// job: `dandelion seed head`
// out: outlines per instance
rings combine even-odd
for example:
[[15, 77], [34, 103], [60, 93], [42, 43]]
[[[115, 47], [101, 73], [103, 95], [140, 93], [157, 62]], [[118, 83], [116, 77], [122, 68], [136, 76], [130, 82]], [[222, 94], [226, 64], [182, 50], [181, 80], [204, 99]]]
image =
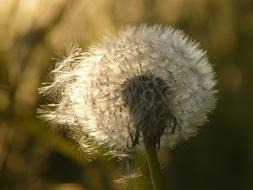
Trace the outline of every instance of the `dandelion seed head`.
[[171, 147], [179, 142], [195, 135], [199, 127], [207, 121], [207, 114], [214, 109], [216, 100], [216, 83], [214, 71], [207, 58], [206, 54], [197, 43], [191, 40], [181, 31], [168, 27], [142, 25], [142, 26], [130, 26], [122, 30], [115, 36], [107, 36], [84, 53], [77, 46], [73, 46], [68, 56], [62, 61], [57, 63], [52, 73], [53, 82], [39, 90], [43, 94], [53, 94], [55, 103], [53, 108], [47, 107], [41, 111], [42, 117], [55, 123], [68, 125], [70, 130], [78, 131], [78, 138], [74, 138], [85, 148], [83, 137], [87, 136], [101, 145], [105, 145], [113, 149], [124, 150], [135, 146], [142, 147], [143, 138], [148, 138], [158, 145]]

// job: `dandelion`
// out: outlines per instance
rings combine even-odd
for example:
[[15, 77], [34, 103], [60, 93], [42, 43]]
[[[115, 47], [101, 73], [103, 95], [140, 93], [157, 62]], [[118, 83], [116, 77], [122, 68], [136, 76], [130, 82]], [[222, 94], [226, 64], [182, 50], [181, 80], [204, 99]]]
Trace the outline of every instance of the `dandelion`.
[[87, 146], [83, 144], [88, 137], [99, 145], [108, 147], [113, 152], [123, 153], [134, 148], [149, 150], [148, 157], [149, 164], [155, 163], [157, 159], [151, 152], [155, 153], [159, 146], [173, 147], [178, 143], [195, 135], [199, 127], [207, 121], [207, 114], [214, 109], [216, 100], [215, 75], [204, 51], [200, 49], [198, 44], [189, 39], [184, 33], [171, 27], [151, 26], [142, 25], [137, 27], [131, 26], [124, 29], [114, 36], [108, 35], [84, 53], [75, 45], [71, 48], [67, 57], [62, 61], [56, 64], [56, 68], [52, 72], [53, 83], [39, 89], [42, 94], [51, 94], [56, 103], [40, 111], [44, 118], [55, 123], [67, 125], [73, 133], [75, 138], [83, 148]]

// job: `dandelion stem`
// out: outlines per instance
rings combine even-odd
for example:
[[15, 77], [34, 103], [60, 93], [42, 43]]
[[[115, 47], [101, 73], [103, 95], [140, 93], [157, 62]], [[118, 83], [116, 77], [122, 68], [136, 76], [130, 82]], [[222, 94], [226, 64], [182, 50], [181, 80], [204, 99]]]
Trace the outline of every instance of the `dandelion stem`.
[[148, 163], [151, 180], [152, 182], [153, 190], [164, 190], [165, 187], [161, 172], [160, 167], [160, 166], [157, 155], [156, 147], [154, 143], [147, 140], [144, 140], [144, 144], [146, 153], [147, 163]]

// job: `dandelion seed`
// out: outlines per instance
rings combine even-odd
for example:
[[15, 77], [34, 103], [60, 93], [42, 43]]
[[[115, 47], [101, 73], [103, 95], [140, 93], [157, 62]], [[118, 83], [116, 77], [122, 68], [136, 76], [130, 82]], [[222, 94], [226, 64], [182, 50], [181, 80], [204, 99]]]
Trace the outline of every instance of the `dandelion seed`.
[[169, 27], [153, 26], [143, 26], [138, 27], [130, 26], [121, 31], [115, 36], [108, 36], [84, 53], [76, 46], [69, 50], [69, 55], [62, 61], [57, 63], [55, 68], [52, 72], [53, 81], [50, 85], [40, 88], [41, 94], [51, 94], [56, 100], [55, 108], [48, 108], [41, 111], [42, 117], [59, 124], [67, 124], [81, 146], [86, 148], [84, 137], [90, 138], [99, 145], [107, 147], [111, 150], [120, 152], [136, 147], [142, 148], [144, 139], [152, 141], [157, 147], [164, 146], [172, 147], [182, 140], [186, 140], [196, 134], [198, 127], [207, 121], [207, 114], [214, 109], [216, 100], [215, 75], [204, 51], [200, 49], [198, 44], [189, 39], [183, 32]]
[[141, 177], [142, 176], [142, 172], [139, 168], [137, 169], [136, 169], [132, 171], [131, 171], [125, 175], [118, 179], [114, 180], [115, 183], [123, 184], [127, 184], [129, 185], [135, 182], [133, 181], [137, 178]]

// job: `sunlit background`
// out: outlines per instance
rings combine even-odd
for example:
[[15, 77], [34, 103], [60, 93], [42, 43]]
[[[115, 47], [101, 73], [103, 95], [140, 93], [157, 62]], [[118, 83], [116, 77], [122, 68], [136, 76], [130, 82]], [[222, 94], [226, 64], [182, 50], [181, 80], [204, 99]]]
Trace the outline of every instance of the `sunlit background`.
[[100, 159], [90, 162], [78, 149], [77, 145], [63, 133], [58, 130], [52, 129], [45, 123], [36, 118], [36, 108], [47, 101], [37, 93], [37, 88], [44, 82], [50, 81], [49, 71], [54, 67], [55, 60], [51, 59], [61, 56], [71, 42], [77, 41], [84, 50], [107, 32], [116, 32], [122, 25], [143, 23], [171, 25], [183, 30], [200, 43], [203, 48], [207, 50], [208, 55], [215, 68], [219, 82], [219, 104], [214, 113], [209, 116], [210, 122], [202, 128], [198, 136], [185, 143], [181, 144], [174, 150], [161, 149], [159, 155], [166, 181], [170, 190], [253, 190], [253, 57], [253, 0], [247, 0], [79, 0], [0, 0], [0, 190], [107, 190], [130, 189], [151, 190], [148, 171], [143, 170], [143, 176], [132, 180], [128, 183], [116, 183], [112, 181], [122, 176], [118, 163], [113, 160], [108, 161]]

